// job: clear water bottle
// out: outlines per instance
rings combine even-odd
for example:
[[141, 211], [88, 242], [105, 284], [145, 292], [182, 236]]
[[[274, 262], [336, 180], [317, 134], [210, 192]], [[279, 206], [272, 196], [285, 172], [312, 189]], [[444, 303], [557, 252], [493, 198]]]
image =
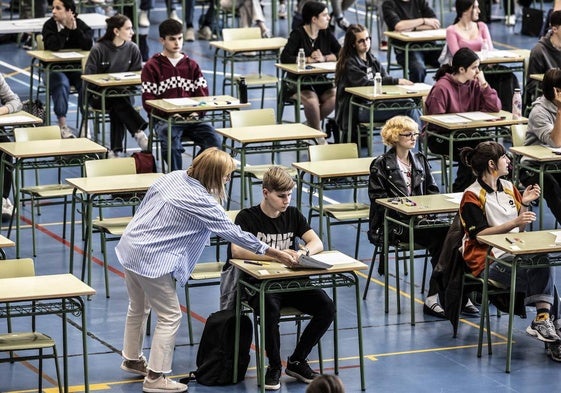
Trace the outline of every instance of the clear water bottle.
[[247, 85], [245, 79], [245, 77], [240, 77], [239, 82], [238, 80], [239, 98], [240, 103], [244, 104], [248, 102], [248, 96]]
[[380, 73], [378, 71], [375, 75], [374, 80], [374, 95], [382, 95], [382, 78]]
[[306, 56], [303, 48], [300, 48], [298, 52], [297, 61], [297, 66], [298, 70], [305, 70], [306, 68]]
[[513, 119], [518, 119], [522, 117], [522, 102], [521, 89], [517, 87], [514, 91], [512, 101], [512, 109]]

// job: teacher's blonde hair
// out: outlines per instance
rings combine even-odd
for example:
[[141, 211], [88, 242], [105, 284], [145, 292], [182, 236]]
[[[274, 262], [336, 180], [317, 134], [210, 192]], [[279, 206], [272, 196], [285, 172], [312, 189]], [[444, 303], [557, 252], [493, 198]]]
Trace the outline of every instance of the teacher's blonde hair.
[[225, 199], [225, 178], [229, 178], [236, 165], [233, 159], [229, 154], [214, 147], [206, 149], [198, 155], [197, 155], [188, 169], [187, 174], [191, 177], [198, 180], [208, 191], [221, 202]]

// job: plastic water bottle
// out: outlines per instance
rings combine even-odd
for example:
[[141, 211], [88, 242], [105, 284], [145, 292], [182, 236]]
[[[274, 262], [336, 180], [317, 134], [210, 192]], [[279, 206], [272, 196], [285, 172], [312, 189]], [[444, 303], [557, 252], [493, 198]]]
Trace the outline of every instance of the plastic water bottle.
[[486, 59], [488, 56], [489, 48], [489, 44], [487, 40], [488, 39], [483, 39], [482, 41], [481, 52], [480, 50], [481, 60], [482, 60]]
[[512, 109], [513, 119], [518, 119], [522, 117], [522, 104], [521, 89], [517, 87], [514, 91], [512, 101]]
[[248, 96], [247, 85], [245, 79], [245, 77], [240, 77], [238, 84], [239, 92], [239, 97], [240, 103], [244, 104], [248, 102]]
[[306, 68], [306, 56], [303, 48], [300, 48], [298, 53], [297, 60], [297, 66], [298, 70], [305, 70]]
[[374, 80], [374, 95], [382, 95], [382, 78], [380, 73], [378, 71], [375, 75]]

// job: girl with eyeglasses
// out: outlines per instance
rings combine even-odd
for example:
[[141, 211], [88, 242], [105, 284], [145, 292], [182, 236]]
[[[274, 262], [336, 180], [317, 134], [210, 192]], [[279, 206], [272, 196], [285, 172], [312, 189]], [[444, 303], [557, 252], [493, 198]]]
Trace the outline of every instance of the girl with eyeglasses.
[[[496, 91], [490, 87], [483, 72], [479, 69], [480, 59], [474, 51], [468, 48], [461, 48], [454, 54], [451, 65], [447, 64], [442, 65], [435, 75], [436, 82], [429, 93], [426, 100], [426, 115], [479, 111], [486, 112], [497, 112], [501, 110], [502, 106]], [[461, 162], [459, 162], [457, 175], [452, 188], [453, 192], [461, 192], [471, 184], [474, 178], [470, 169]], [[447, 155], [449, 151], [449, 141], [430, 135], [427, 139], [427, 144], [430, 151], [440, 155]], [[453, 160], [459, 161], [459, 149], [466, 146], [475, 147], [479, 141], [471, 141], [455, 141]], [[431, 125], [431, 128], [441, 134], [448, 134], [451, 132]]]
[[[391, 148], [388, 151], [374, 160], [370, 167], [369, 186], [368, 190], [371, 203], [370, 210], [370, 225], [368, 233], [369, 239], [373, 244], [380, 244], [383, 239], [383, 233], [384, 208], [374, 201], [380, 198], [396, 198], [405, 199], [410, 196], [436, 194], [440, 192], [430, 171], [430, 167], [423, 153], [414, 151], [419, 133], [417, 123], [405, 116], [396, 116], [386, 122], [381, 131], [382, 142]], [[416, 228], [414, 232], [415, 243], [423, 246], [429, 251], [433, 268], [437, 264], [448, 229], [446, 226], [427, 229]], [[444, 310], [438, 301], [438, 286], [436, 280], [431, 278], [428, 292], [423, 309], [426, 314], [444, 318]], [[408, 232], [401, 226], [392, 226], [390, 228], [389, 238], [392, 244], [403, 241], [408, 242]], [[477, 313], [477, 309], [471, 303], [465, 306], [465, 310]], [[398, 213], [393, 212], [392, 217], [399, 218]]]
[[[414, 83], [406, 79], [393, 77], [388, 74], [385, 69], [371, 51], [371, 38], [367, 29], [358, 23], [349, 26], [345, 35], [344, 44], [340, 51], [337, 62], [335, 79], [337, 88], [335, 115], [337, 124], [342, 133], [343, 138], [342, 142], [346, 142], [348, 133], [348, 121], [350, 114], [350, 106], [351, 94], [345, 91], [346, 87], [369, 86], [374, 86], [374, 75], [379, 72], [382, 77], [382, 85], [410, 85]], [[375, 122], [384, 121], [396, 115], [408, 115], [420, 124], [420, 111], [416, 109], [410, 110], [399, 110], [391, 110], [375, 111]], [[357, 141], [356, 125], [360, 122], [369, 122], [369, 111], [353, 108], [352, 140]], [[411, 99], [387, 101], [388, 107], [402, 101], [405, 106]], [[339, 142], [336, 136], [334, 141]]]

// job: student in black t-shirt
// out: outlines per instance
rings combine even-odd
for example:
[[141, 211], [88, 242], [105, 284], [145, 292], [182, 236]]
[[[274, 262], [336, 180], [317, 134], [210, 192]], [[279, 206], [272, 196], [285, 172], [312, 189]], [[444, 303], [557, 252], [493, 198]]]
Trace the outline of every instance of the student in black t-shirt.
[[[243, 230], [252, 233], [268, 245], [296, 256], [302, 253], [316, 254], [323, 250], [323, 243], [297, 208], [289, 206], [295, 184], [293, 179], [282, 167], [272, 167], [265, 174], [263, 180], [263, 198], [260, 204], [240, 211], [234, 222]], [[269, 294], [265, 296], [265, 307], [266, 313], [263, 317], [265, 324], [265, 347], [269, 363], [265, 378], [265, 390], [280, 390], [281, 364], [279, 322], [281, 308], [289, 306], [295, 308], [313, 317], [304, 330], [292, 354], [287, 360], [286, 374], [308, 384], [319, 374], [311, 369], [305, 359], [330, 326], [334, 318], [335, 310], [333, 302], [322, 288], [304, 291]], [[221, 308], [232, 308], [234, 303], [229, 294], [235, 296], [236, 269], [228, 263], [222, 275], [221, 290]], [[257, 260], [272, 260], [270, 258], [255, 254], [231, 243], [228, 253], [230, 258]], [[259, 296], [257, 295], [248, 299], [254, 310], [259, 310]], [[303, 246], [299, 247], [298, 239], [302, 239]]]

